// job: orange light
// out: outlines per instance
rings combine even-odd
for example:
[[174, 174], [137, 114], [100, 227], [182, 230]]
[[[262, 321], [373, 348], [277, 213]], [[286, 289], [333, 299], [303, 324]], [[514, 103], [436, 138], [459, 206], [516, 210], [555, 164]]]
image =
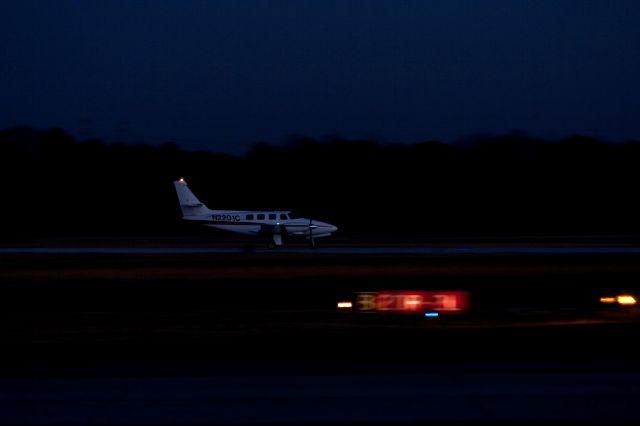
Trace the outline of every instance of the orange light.
[[344, 302], [339, 302], [337, 303], [337, 307], [340, 309], [348, 309], [352, 308], [352, 302], [348, 301], [342, 301]]
[[617, 300], [618, 304], [623, 305], [634, 305], [636, 304], [636, 300], [633, 296], [629, 295], [619, 295], [618, 297], [617, 295]]
[[418, 294], [409, 294], [403, 296], [404, 305], [403, 309], [408, 311], [421, 310], [423, 305], [423, 297]]
[[601, 297], [600, 300], [601, 303], [614, 303], [618, 300], [614, 297]]
[[184, 183], [185, 181], [183, 177], [182, 176], [179, 180], [179, 182]]

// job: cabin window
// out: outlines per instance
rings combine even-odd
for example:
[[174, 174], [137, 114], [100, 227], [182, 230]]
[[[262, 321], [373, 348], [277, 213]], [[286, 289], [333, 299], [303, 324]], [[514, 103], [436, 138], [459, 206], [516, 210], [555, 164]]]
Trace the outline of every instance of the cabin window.
[[263, 220], [265, 219], [265, 215], [263, 214], [258, 214], [257, 217], [258, 220]]
[[276, 214], [269, 214], [269, 220], [276, 220]]
[[245, 218], [245, 220], [254, 220], [254, 215], [252, 214], [247, 214]]
[[288, 220], [288, 218], [286, 214], [280, 214], [280, 220]]

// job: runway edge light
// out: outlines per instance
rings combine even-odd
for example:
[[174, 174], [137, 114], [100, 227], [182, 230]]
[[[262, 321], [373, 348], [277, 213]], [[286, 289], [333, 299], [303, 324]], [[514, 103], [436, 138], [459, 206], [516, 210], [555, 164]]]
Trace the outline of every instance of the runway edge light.
[[351, 309], [353, 305], [352, 306], [352, 302], [348, 301], [341, 301], [337, 303], [337, 308], [340, 309]]

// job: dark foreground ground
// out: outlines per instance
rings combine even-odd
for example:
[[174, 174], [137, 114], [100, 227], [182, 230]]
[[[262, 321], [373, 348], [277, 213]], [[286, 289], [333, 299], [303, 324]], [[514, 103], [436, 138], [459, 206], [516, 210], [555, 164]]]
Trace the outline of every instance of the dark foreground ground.
[[[0, 258], [0, 323], [2, 363], [0, 367], [0, 422], [44, 424], [91, 423], [341, 424], [525, 423], [566, 422], [608, 424], [640, 421], [635, 405], [640, 395], [640, 351], [637, 347], [640, 319], [636, 308], [600, 304], [600, 296], [640, 293], [640, 253], [511, 254], [368, 254], [340, 255], [309, 251], [297, 253], [243, 253], [163, 254], [74, 253], [70, 254], [3, 253]], [[337, 301], [352, 300], [358, 291], [409, 290], [468, 291], [471, 309], [460, 315], [425, 318], [420, 315], [366, 314], [336, 309]], [[119, 246], [115, 241], [58, 244], [67, 247]], [[596, 244], [634, 247], [633, 243], [604, 241]], [[584, 242], [560, 242], [580, 247], [595, 246]], [[138, 248], [154, 242], [134, 242]]]

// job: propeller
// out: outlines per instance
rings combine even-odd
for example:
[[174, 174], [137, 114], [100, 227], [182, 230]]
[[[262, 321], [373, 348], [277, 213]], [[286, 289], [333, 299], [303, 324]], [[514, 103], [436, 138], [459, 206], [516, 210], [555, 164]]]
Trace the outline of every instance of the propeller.
[[313, 229], [317, 227], [313, 224], [313, 223], [312, 219], [309, 219], [309, 226], [308, 224], [309, 229], [309, 233], [310, 243], [311, 247], [315, 247], [315, 242], [313, 236]]

